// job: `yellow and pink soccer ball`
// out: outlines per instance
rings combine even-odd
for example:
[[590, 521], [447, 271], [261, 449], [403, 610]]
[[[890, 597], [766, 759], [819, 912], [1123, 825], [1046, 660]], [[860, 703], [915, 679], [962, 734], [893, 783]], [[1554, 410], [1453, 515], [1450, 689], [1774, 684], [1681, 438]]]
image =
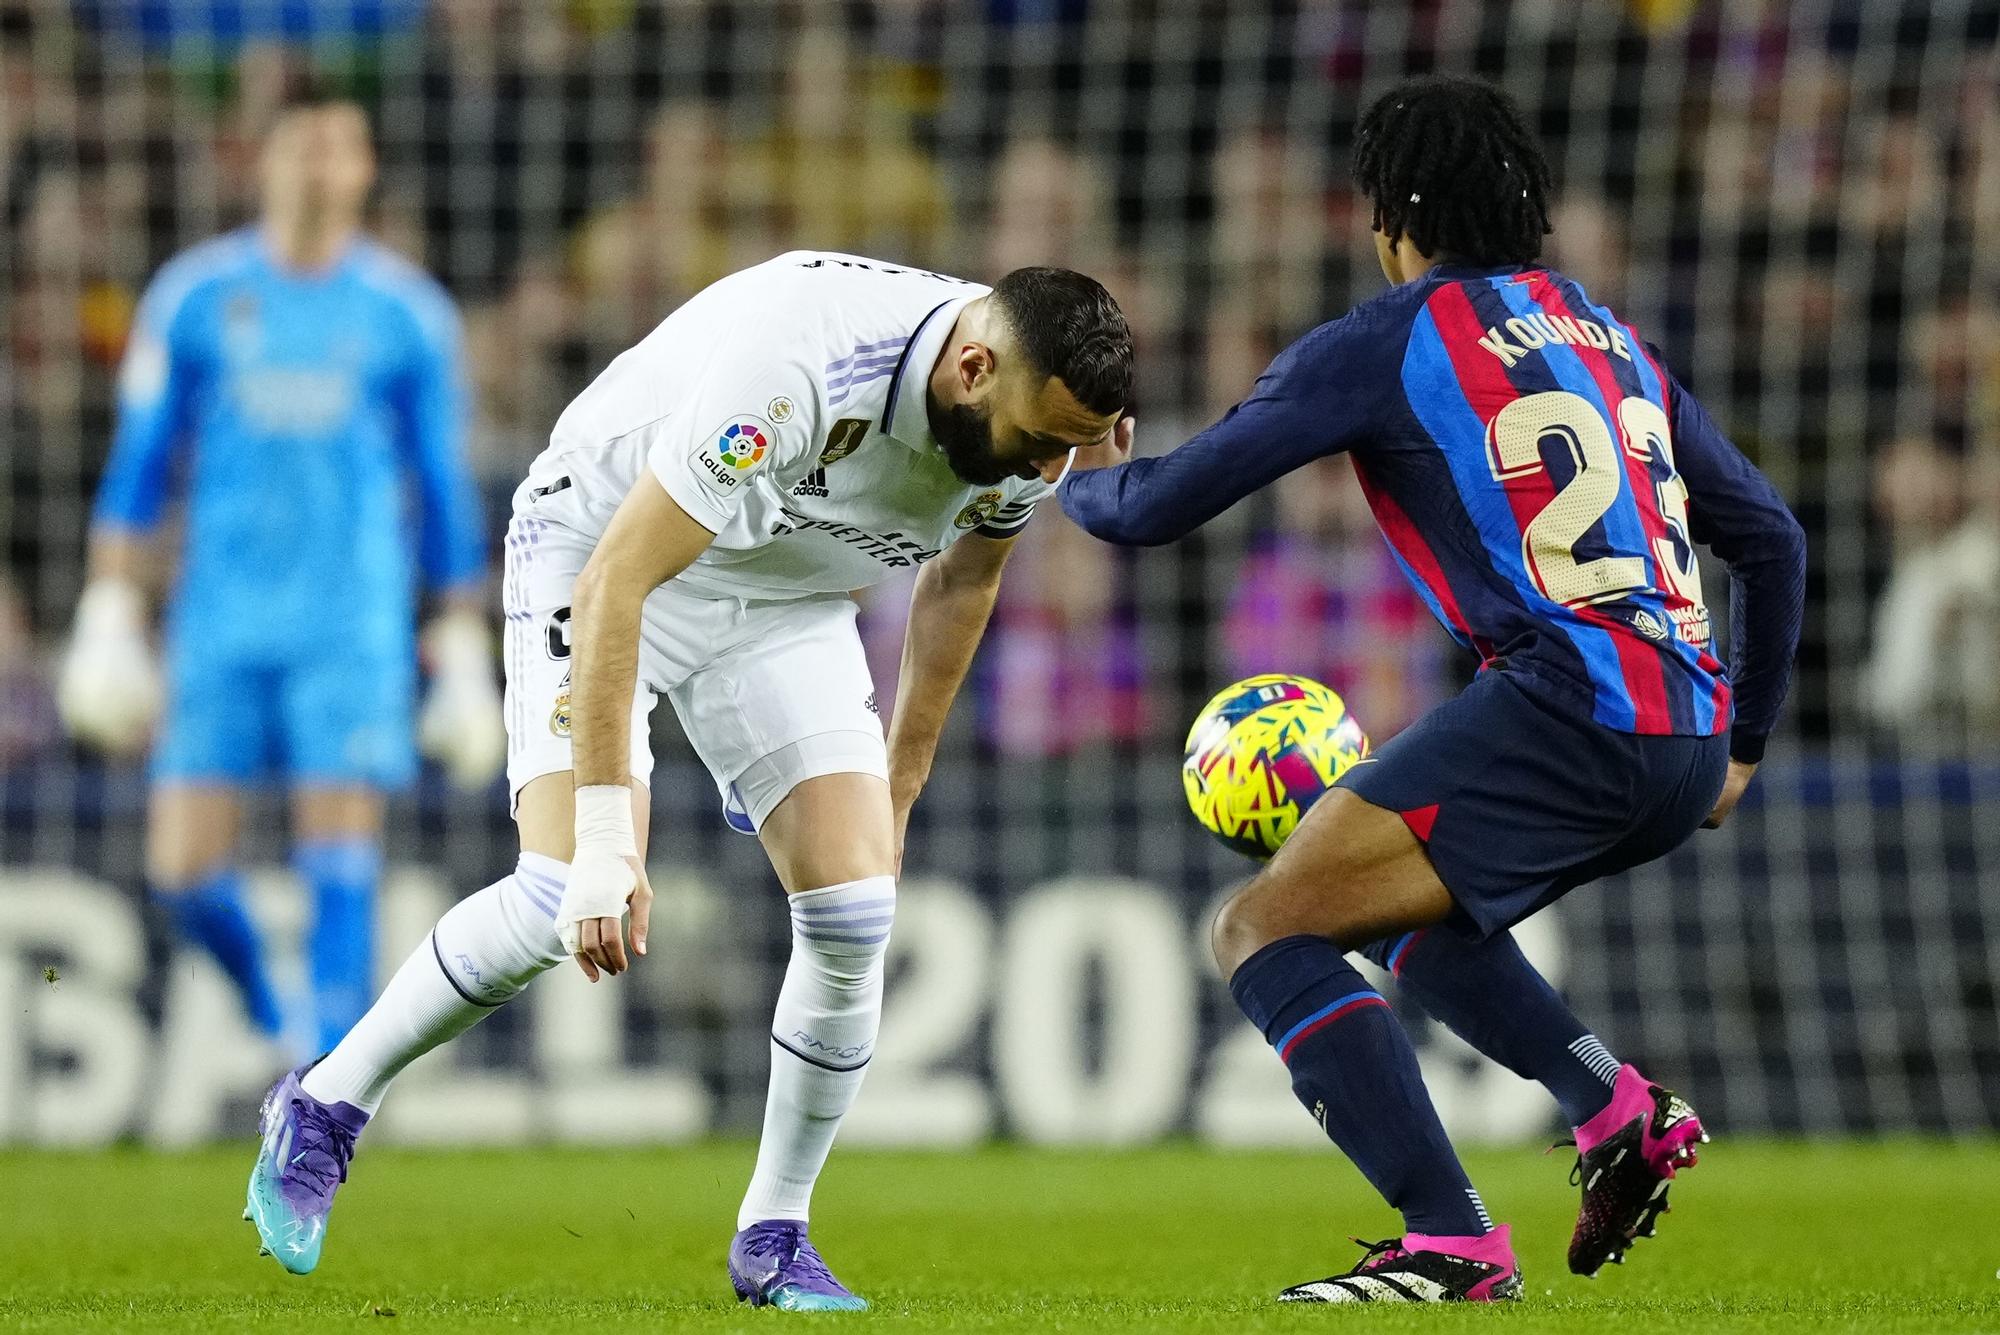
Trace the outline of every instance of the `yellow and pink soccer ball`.
[[1256, 858], [1270, 858], [1290, 835], [1306, 812], [1346, 770], [1368, 753], [1370, 742], [1337, 693], [1316, 681], [1291, 675], [1260, 675], [1235, 683], [1214, 696], [1197, 717], [1187, 737], [1183, 770], [1184, 789], [1196, 819], [1227, 846]]

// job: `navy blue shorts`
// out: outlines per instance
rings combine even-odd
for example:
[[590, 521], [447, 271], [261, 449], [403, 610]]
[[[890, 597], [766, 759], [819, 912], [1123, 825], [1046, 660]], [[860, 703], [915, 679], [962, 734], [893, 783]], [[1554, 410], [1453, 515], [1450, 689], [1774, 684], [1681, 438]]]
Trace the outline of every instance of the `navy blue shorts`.
[[1458, 905], [1451, 924], [1482, 939], [1521, 921], [1579, 885], [1654, 860], [1679, 845], [1701, 826], [1721, 792], [1728, 764], [1728, 737], [1640, 736], [1602, 727], [1502, 669], [1484, 671], [1461, 695], [1438, 707], [1345, 773], [1337, 783], [1373, 805], [1399, 813], [1424, 844], [1434, 868]]

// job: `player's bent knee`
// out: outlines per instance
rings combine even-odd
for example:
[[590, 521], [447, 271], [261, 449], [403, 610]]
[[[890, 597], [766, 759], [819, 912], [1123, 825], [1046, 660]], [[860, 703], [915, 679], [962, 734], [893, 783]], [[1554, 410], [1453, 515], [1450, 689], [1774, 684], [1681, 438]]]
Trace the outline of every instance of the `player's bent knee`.
[[1271, 943], [1304, 930], [1287, 924], [1281, 915], [1273, 913], [1266, 897], [1257, 894], [1257, 883], [1253, 881], [1226, 901], [1218, 913], [1211, 930], [1211, 945], [1220, 976], [1226, 980], [1250, 957]]
[[758, 832], [773, 866], [788, 893], [798, 894], [878, 877], [892, 877], [895, 870], [893, 811], [885, 781], [874, 775], [844, 772], [813, 777], [800, 782], [769, 812]]
[[1421, 844], [1398, 813], [1371, 804], [1348, 791], [1338, 789], [1313, 807], [1272, 861], [1234, 897], [1216, 928], [1217, 961], [1229, 970], [1266, 944], [1294, 935], [1318, 935], [1350, 950], [1389, 934], [1430, 925], [1446, 918], [1454, 905]]
[[771, 860], [787, 893], [793, 895], [809, 892], [813, 888], [825, 888], [879, 877], [894, 880], [894, 857], [887, 845], [869, 839], [795, 850], [783, 856], [773, 853]]
[[1376, 920], [1387, 906], [1376, 902], [1375, 881], [1339, 866], [1316, 868], [1313, 876], [1303, 878], [1281, 864], [1270, 865], [1223, 904], [1212, 927], [1211, 944], [1221, 976], [1228, 979], [1244, 961], [1271, 943], [1293, 936], [1308, 935], [1328, 938], [1347, 948], [1380, 934]]
[[1221, 905], [1210, 927], [1210, 946], [1219, 974], [1226, 982], [1247, 958], [1262, 946], [1256, 939], [1250, 913], [1243, 906], [1243, 891], [1239, 890]]
[[1211, 929], [1211, 945], [1220, 975], [1226, 980], [1251, 956], [1273, 942], [1309, 930], [1306, 926], [1293, 922], [1281, 911], [1273, 896], [1262, 890], [1263, 878], [1259, 877], [1232, 895], [1219, 910]]

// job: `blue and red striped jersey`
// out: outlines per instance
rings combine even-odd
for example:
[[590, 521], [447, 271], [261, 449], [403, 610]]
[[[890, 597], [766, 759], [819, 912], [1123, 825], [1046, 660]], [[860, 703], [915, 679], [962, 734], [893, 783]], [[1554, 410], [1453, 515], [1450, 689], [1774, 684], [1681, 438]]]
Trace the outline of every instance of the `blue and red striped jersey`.
[[[1802, 617], [1805, 539], [1771, 484], [1728, 441], [1640, 336], [1565, 275], [1539, 267], [1474, 268], [1443, 265], [1303, 337], [1274, 361], [1249, 397], [1195, 439], [1168, 454], [1074, 476], [1063, 487], [1064, 508], [1086, 529], [1113, 542], [1168, 542], [1315, 457], [1346, 451], [1397, 561], [1439, 621], [1489, 667], [1503, 664], [1608, 728], [1639, 734], [1710, 735], [1734, 729], [1733, 755], [1759, 758], [1784, 696]], [[1716, 657], [1694, 548], [1707, 544], [1731, 567], [1733, 672]]]

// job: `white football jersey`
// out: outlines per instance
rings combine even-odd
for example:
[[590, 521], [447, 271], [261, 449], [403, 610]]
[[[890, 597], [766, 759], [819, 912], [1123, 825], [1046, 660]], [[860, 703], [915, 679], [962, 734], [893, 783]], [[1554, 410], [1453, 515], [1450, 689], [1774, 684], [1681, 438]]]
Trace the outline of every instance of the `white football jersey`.
[[731, 275], [699, 293], [611, 365], [564, 411], [513, 504], [596, 538], [642, 473], [649, 471], [687, 513], [717, 534], [713, 545], [676, 580], [697, 592], [772, 600], [864, 588], [934, 557], [965, 532], [1008, 537], [1025, 526], [1038, 499], [1054, 489], [1039, 478], [972, 487], [954, 476], [928, 424], [926, 393], [933, 366], [963, 306], [991, 289], [926, 271], [840, 254], [799, 251]]

